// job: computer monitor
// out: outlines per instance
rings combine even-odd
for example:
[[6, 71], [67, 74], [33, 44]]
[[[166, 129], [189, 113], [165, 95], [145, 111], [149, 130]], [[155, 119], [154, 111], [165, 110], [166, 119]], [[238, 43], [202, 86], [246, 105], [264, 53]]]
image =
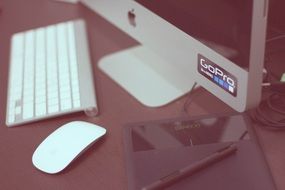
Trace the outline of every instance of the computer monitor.
[[266, 30], [268, 6], [268, 0], [151, 0], [82, 0], [80, 1], [139, 42], [141, 45], [124, 50], [107, 56], [100, 60], [99, 66], [103, 71], [143, 104], [151, 107], [162, 106], [189, 92], [195, 81], [237, 111], [242, 112], [257, 105], [260, 101]]

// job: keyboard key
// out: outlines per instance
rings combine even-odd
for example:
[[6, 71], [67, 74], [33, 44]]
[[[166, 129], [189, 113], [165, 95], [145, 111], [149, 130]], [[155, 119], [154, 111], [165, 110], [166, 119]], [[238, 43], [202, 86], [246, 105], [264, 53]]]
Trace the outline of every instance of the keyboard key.
[[72, 108], [71, 99], [63, 99], [65, 100], [61, 100], [61, 110], [64, 110], [62, 111], [69, 109], [71, 109]]
[[15, 115], [17, 115], [21, 114], [21, 107], [19, 106], [17, 107], [16, 107], [15, 111]]
[[9, 115], [8, 123], [9, 121], [9, 123], [13, 123], [15, 120], [15, 115], [13, 114], [11, 115]]
[[34, 115], [34, 107], [33, 103], [28, 103], [30, 104], [24, 104], [23, 107], [23, 119], [29, 119], [33, 117]]
[[73, 100], [80, 100], [80, 96], [79, 92], [74, 94], [73, 95]]
[[15, 107], [11, 108], [9, 110], [9, 115], [15, 115]]
[[41, 116], [46, 115], [46, 103], [44, 102], [45, 103], [36, 104], [36, 108], [35, 115], [37, 116]]
[[80, 107], [80, 100], [78, 99], [79, 100], [74, 100], [73, 104], [74, 108], [76, 108]]
[[46, 96], [44, 95], [42, 96], [36, 96], [36, 99], [35, 103], [38, 104], [45, 103], [46, 101]]
[[51, 105], [53, 106], [49, 106], [48, 109], [48, 113], [54, 113], [59, 111], [59, 106], [57, 105]]
[[48, 105], [51, 106], [58, 105], [59, 104], [59, 100], [56, 98], [52, 98], [54, 99], [48, 99]]

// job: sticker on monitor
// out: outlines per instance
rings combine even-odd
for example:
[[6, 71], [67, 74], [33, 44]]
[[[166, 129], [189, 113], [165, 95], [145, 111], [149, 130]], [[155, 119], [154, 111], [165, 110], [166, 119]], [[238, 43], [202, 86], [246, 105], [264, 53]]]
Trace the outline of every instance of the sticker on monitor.
[[235, 97], [237, 96], [237, 87], [238, 83], [237, 82], [237, 78], [228, 72], [224, 69], [219, 66], [200, 54], [198, 54], [198, 72], [205, 77], [210, 80], [218, 86], [220, 87]]

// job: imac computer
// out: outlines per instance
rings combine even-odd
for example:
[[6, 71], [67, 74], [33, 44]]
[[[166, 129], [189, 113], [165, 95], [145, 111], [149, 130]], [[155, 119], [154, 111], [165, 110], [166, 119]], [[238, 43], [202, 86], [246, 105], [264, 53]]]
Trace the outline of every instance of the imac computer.
[[99, 66], [104, 72], [143, 104], [152, 107], [163, 106], [188, 93], [196, 82], [237, 111], [242, 112], [257, 105], [261, 97], [261, 89], [268, 7], [268, 0], [150, 0], [81, 0], [82, 3], [139, 42], [139, 46], [123, 50], [104, 57], [99, 61]]

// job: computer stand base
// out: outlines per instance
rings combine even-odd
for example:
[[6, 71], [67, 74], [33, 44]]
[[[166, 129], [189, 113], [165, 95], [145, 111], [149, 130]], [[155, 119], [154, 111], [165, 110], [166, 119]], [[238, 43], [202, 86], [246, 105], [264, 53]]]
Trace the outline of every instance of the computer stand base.
[[176, 63], [171, 63], [167, 62], [147, 48], [143, 46], [138, 46], [106, 56], [99, 61], [99, 68], [129, 93], [145, 106], [154, 107], [158, 107], [163, 106], [171, 102], [189, 92], [194, 84], [194, 81], [191, 80], [189, 76], [184, 76], [176, 67]]

